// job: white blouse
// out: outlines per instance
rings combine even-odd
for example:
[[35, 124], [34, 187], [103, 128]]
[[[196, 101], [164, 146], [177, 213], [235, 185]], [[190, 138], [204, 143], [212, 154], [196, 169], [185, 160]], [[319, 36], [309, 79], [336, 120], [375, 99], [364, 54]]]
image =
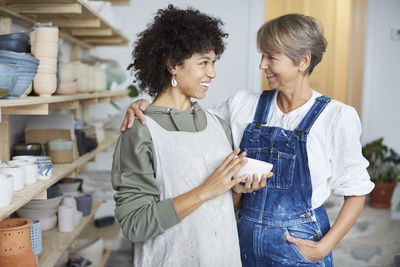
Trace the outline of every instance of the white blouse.
[[[307, 141], [307, 151], [313, 191], [312, 196], [312, 207], [316, 208], [322, 205], [330, 195], [332, 189], [335, 196], [356, 196], [365, 195], [372, 191], [374, 185], [371, 181], [366, 169], [370, 163], [362, 156], [360, 139], [361, 133], [361, 125], [356, 109], [333, 99], [326, 107], [315, 122], [310, 131]], [[260, 93], [248, 91], [239, 91], [220, 106], [210, 111], [230, 122], [235, 147], [239, 147], [246, 126], [253, 121]], [[313, 105], [316, 98], [322, 94], [314, 91], [312, 97], [302, 106], [286, 114], [279, 109], [276, 102], [276, 92], [268, 115], [267, 126], [275, 126], [290, 130], [294, 130]]]

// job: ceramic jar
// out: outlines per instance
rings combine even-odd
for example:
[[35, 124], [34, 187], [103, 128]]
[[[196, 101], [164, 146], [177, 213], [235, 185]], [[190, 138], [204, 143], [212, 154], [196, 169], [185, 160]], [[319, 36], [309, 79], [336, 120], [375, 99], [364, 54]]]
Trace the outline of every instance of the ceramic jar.
[[11, 203], [13, 195], [13, 178], [12, 176], [8, 174], [0, 173], [0, 207], [2, 207], [6, 206]]
[[50, 156], [52, 159], [53, 163], [59, 164], [66, 163], [70, 163], [74, 160], [73, 153], [73, 148], [74, 144], [73, 141], [64, 139], [53, 139], [55, 140], [50, 140], [48, 143], [48, 152]]
[[60, 232], [72, 232], [74, 229], [75, 224], [75, 220], [74, 216], [76, 209], [72, 208], [74, 207], [64, 206], [59, 206], [58, 211], [58, 228]]
[[37, 267], [36, 259], [31, 247], [30, 240], [30, 232], [29, 228], [32, 224], [32, 220], [24, 218], [14, 218], [10, 219], [6, 219], [0, 222], [0, 266], [5, 267]]

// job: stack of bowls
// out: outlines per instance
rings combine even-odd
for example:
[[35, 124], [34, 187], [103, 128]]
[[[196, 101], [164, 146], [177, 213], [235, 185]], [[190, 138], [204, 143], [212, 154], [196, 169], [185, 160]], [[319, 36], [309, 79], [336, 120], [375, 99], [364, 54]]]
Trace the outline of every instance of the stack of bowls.
[[17, 68], [15, 64], [0, 63], [0, 98], [1, 98], [9, 94], [9, 91], [14, 88], [17, 78]]
[[11, 64], [15, 65], [16, 67], [17, 78], [14, 86], [8, 93], [4, 98], [19, 98], [25, 91], [29, 90], [32, 81], [35, 76], [37, 71], [37, 67], [39, 63], [39, 60], [29, 54], [25, 53], [19, 53], [11, 51], [4, 50], [0, 50], [0, 63]]
[[38, 27], [30, 34], [31, 40], [31, 48], [32, 54], [36, 57], [40, 59], [40, 64], [38, 70], [38, 74], [35, 76], [33, 86], [35, 92], [40, 96], [50, 96], [56, 91], [57, 85], [57, 78], [56, 74], [57, 70], [58, 42], [58, 27]]
[[17, 52], [28, 53], [30, 52], [30, 48], [29, 35], [26, 33], [10, 33], [12, 34], [8, 34], [0, 35], [0, 49], [5, 50], [7, 50]]

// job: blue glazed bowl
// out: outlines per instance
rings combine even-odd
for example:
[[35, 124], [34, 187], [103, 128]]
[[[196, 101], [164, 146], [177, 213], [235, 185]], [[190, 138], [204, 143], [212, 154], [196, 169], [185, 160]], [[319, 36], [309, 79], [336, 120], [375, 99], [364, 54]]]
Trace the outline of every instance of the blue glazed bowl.
[[0, 73], [5, 73], [3, 74], [10, 73], [16, 73], [17, 71], [17, 67], [16, 65], [12, 63], [8, 63], [0, 62]]
[[16, 83], [18, 75], [17, 73], [0, 73], [0, 98], [7, 96], [14, 87]]
[[35, 162], [38, 167], [38, 179], [42, 180], [49, 179], [52, 177], [52, 164], [51, 160], [38, 160]]
[[30, 38], [28, 33], [27, 33], [21, 32], [23, 33], [16, 33], [6, 34], [0, 35], [0, 40], [3, 39], [11, 39], [16, 40], [14, 39], [21, 40], [29, 40]]
[[30, 50], [29, 40], [19, 39], [0, 39], [0, 49], [12, 51], [17, 52], [22, 52], [26, 53], [31, 51]]
[[0, 58], [4, 58], [18, 60], [24, 60], [20, 63], [27, 63], [24, 61], [29, 61], [27, 62], [31, 64], [38, 65], [40, 60], [34, 57], [30, 54], [26, 53], [19, 53], [11, 51], [4, 50], [0, 50]]
[[9, 99], [12, 98], [19, 98], [26, 90], [30, 85], [31, 84], [33, 79], [36, 74], [36, 72], [20, 72], [19, 74], [18, 72], [18, 77], [14, 87], [10, 90], [8, 95], [3, 98]]

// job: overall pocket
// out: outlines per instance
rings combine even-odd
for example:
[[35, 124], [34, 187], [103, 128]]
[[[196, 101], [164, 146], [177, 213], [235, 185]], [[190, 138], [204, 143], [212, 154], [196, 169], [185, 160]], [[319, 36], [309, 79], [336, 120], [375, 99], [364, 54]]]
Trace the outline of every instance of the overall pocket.
[[283, 152], [279, 151], [274, 148], [247, 148], [247, 157], [253, 158], [271, 163], [274, 165], [272, 171], [275, 175], [267, 180], [267, 188], [276, 189], [288, 189], [292, 186], [294, 177], [294, 172], [296, 155]]

